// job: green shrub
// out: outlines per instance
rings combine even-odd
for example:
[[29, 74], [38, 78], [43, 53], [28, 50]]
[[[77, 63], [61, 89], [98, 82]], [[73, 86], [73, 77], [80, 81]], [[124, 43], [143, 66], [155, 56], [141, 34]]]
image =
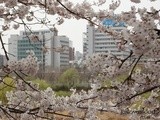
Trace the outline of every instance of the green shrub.
[[82, 90], [88, 90], [92, 88], [90, 87], [89, 83], [85, 82], [81, 82], [81, 83], [76, 84], [72, 87], [79, 91], [80, 90], [84, 89]]
[[77, 82], [78, 84], [80, 80], [80, 76], [78, 72], [75, 68], [70, 68], [68, 69], [64, 72], [62, 74], [59, 78], [58, 80], [58, 84], [62, 84], [69, 87], [69, 88], [73, 87]]
[[68, 85], [64, 84], [54, 84], [53, 86], [52, 84], [52, 89], [55, 91], [61, 91], [59, 90], [65, 91], [69, 91], [70, 89]]
[[56, 96], [65, 96], [63, 97], [67, 96], [70, 96], [71, 94], [71, 92], [69, 91], [59, 91], [55, 92]]
[[68, 91], [72, 88], [74, 88], [78, 90], [83, 90], [81, 89], [86, 90], [87, 90], [91, 89], [89, 85], [89, 83], [85, 82], [79, 82], [77, 83], [76, 83], [72, 86], [71, 86], [66, 83], [67, 84], [63, 83], [54, 83], [56, 84], [52, 85], [52, 89], [55, 91], [62, 91], [60, 90], [64, 91]]
[[[0, 83], [0, 101], [2, 101], [3, 104], [7, 102], [7, 99], [6, 99], [6, 92], [9, 91], [13, 90], [15, 85], [14, 85], [14, 80], [12, 78], [6, 77], [3, 82]], [[3, 83], [4, 82], [4, 83]]]
[[44, 80], [38, 79], [34, 80], [31, 82], [39, 84], [39, 88], [40, 90], [44, 90], [48, 88], [49, 87], [51, 87], [51, 85]]

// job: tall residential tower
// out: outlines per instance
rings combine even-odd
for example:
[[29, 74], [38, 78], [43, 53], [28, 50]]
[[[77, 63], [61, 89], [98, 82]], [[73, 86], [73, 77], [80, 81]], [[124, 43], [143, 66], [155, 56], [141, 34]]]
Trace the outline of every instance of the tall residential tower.
[[[120, 51], [117, 46], [117, 42], [120, 41], [114, 38], [114, 37], [109, 34], [101, 32], [99, 29], [95, 28], [95, 26], [93, 25], [87, 25], [87, 29], [86, 33], [82, 33], [84, 34], [83, 43], [83, 49], [84, 59], [86, 56], [90, 56], [94, 53], [99, 53], [106, 52], [104, 53], [108, 52], [117, 56], [121, 57], [125, 57], [127, 54], [128, 56], [128, 52]], [[126, 27], [124, 23], [122, 22], [118, 23], [113, 20], [109, 19], [105, 19], [103, 22], [103, 25], [107, 27], [111, 27], [114, 30], [118, 31], [118, 32], [124, 29], [126, 29]]]

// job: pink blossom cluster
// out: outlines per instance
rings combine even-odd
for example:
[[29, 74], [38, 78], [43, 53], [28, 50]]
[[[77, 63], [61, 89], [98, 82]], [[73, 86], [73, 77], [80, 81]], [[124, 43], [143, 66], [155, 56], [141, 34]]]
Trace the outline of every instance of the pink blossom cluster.
[[8, 70], [5, 72], [10, 72], [8, 73], [16, 71], [20, 71], [26, 74], [33, 75], [35, 75], [37, 72], [39, 68], [39, 64], [37, 60], [37, 58], [34, 53], [33, 51], [28, 51], [28, 56], [25, 58], [20, 59], [19, 61], [13, 60], [9, 61], [11, 60], [8, 61], [6, 70]]

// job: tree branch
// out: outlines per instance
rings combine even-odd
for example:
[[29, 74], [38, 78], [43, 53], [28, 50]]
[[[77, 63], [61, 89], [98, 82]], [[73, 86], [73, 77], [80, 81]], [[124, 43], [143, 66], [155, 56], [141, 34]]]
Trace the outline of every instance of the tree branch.
[[2, 47], [3, 50], [5, 55], [6, 59], [9, 60], [9, 58], [6, 50], [4, 46], [3, 40], [2, 39], [2, 35], [1, 37], [2, 33], [0, 33], [0, 40]]
[[132, 68], [130, 74], [129, 72], [129, 76], [121, 83], [123, 84], [127, 82], [129, 80], [130, 80], [134, 70], [136, 66], [140, 60], [143, 55], [143, 54], [139, 56], [136, 62]]
[[116, 104], [115, 107], [122, 103], [126, 101], [128, 101], [134, 98], [143, 94], [151, 91], [157, 88], [160, 88], [160, 84], [155, 86], [154, 86], [143, 91], [135, 94], [126, 98], [126, 99]]

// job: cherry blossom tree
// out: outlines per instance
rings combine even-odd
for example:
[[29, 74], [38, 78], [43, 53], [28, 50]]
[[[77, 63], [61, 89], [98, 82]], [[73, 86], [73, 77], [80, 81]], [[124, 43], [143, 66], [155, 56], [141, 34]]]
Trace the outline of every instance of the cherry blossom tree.
[[[149, 11], [145, 8], [137, 8], [133, 5], [129, 11], [116, 14], [115, 10], [121, 5], [121, 1], [115, 1], [111, 2], [106, 10], [95, 11], [93, 8], [97, 5], [99, 7], [106, 4], [107, 0], [98, 0], [91, 3], [86, 1], [78, 4], [75, 4], [68, 0], [0, 0], [0, 17], [4, 22], [0, 36], [0, 41], [8, 63], [2, 69], [3, 74], [1, 77], [0, 82], [6, 85], [14, 88], [14, 90], [6, 93], [7, 103], [0, 103], [0, 118], [5, 119], [23, 120], [42, 119], [56, 119], [56, 114], [67, 118], [78, 120], [99, 120], [98, 112], [112, 112], [117, 114], [126, 115], [132, 120], [156, 120], [160, 119], [160, 73], [159, 75], [160, 67], [160, 31], [158, 27], [160, 23], [160, 11], [152, 7]], [[131, 47], [129, 56], [123, 59], [108, 53], [96, 54], [86, 60], [85, 65], [91, 72], [90, 84], [92, 89], [86, 91], [82, 90], [77, 92], [76, 89], [71, 89], [72, 95], [65, 97], [57, 97], [53, 90], [50, 87], [45, 90], [40, 90], [37, 84], [25, 80], [25, 76], [37, 74], [36, 73], [39, 67], [39, 63], [33, 51], [27, 51], [29, 55], [25, 58], [18, 61], [11, 61], [8, 56], [8, 53], [4, 45], [3, 32], [12, 29], [18, 29], [21, 25], [31, 33], [28, 37], [30, 41], [35, 42], [39, 40], [38, 36], [34, 35], [30, 26], [37, 24], [38, 25], [44, 24], [50, 31], [54, 30], [56, 25], [61, 25], [66, 19], [85, 19], [92, 25], [97, 26], [99, 30], [111, 35], [120, 41], [117, 47], [125, 51], [127, 46]], [[108, 18], [125, 22], [128, 29], [118, 32], [113, 30], [112, 28], [103, 26], [101, 21], [105, 18]], [[12, 78], [15, 82], [14, 86], [9, 85], [3, 80], [8, 76], [17, 76]], [[128, 74], [126, 78], [120, 81], [115, 78], [124, 73]], [[56, 16], [57, 21], [53, 23], [48, 17], [49, 16]], [[43, 13], [43, 17], [38, 19], [37, 12]], [[142, 0], [130, 0], [133, 2], [138, 4]], [[139, 64], [143, 66], [141, 70], [136, 69]], [[42, 45], [42, 49], [47, 53], [46, 47]], [[69, 114], [62, 114], [65, 110]], [[109, 81], [109, 85], [105, 84], [102, 84]], [[157, 0], [149, 0], [153, 2]]]

